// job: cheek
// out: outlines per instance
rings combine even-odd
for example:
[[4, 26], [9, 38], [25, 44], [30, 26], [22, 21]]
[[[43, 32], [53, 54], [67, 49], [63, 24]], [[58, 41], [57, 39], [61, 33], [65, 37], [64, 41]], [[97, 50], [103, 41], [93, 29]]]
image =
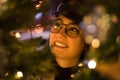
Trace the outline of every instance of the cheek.
[[82, 52], [84, 47], [84, 40], [83, 42], [81, 38], [77, 38], [79, 39], [76, 39], [72, 41], [71, 41], [70, 45], [72, 46], [70, 47], [73, 52], [77, 54]]
[[54, 39], [54, 35], [51, 33], [50, 32], [49, 44], [50, 47], [53, 43]]

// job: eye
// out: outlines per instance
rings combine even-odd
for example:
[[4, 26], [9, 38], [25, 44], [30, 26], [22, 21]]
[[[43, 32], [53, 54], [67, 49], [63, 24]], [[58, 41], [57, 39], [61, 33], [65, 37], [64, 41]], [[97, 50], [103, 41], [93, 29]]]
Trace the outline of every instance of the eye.
[[70, 25], [66, 28], [70, 31], [77, 32], [79, 32], [79, 27], [76, 25]]
[[58, 31], [62, 28], [62, 24], [60, 22], [56, 21], [52, 24], [54, 25], [52, 26], [50, 31], [54, 33], [60, 32]]
[[70, 28], [70, 31], [78, 32], [79, 30], [76, 28]]
[[61, 27], [61, 24], [57, 22], [54, 24], [54, 26], [59, 27]]
[[60, 28], [62, 27], [62, 21], [61, 20], [57, 20], [54, 22], [54, 26]]

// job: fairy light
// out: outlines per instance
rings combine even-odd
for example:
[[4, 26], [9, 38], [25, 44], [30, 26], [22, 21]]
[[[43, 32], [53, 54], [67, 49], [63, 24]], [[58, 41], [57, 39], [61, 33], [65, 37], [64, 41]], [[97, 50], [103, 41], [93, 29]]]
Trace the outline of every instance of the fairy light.
[[8, 9], [7, 2], [8, 4], [8, 0], [0, 0], [0, 14], [1, 16], [2, 12], [6, 11]]
[[88, 25], [92, 23], [92, 18], [89, 16], [85, 16], [83, 19], [84, 24]]
[[91, 44], [92, 40], [93, 40], [93, 36], [91, 35], [87, 35], [85, 39], [85, 42], [89, 44]]
[[22, 35], [18, 32], [16, 32], [15, 35], [16, 38], [20, 38], [21, 36]]
[[23, 77], [23, 73], [21, 71], [17, 71], [16, 75], [15, 73], [15, 78], [18, 79], [19, 79]]
[[43, 2], [41, 1], [39, 1], [38, 4], [35, 5], [36, 9], [39, 9], [41, 6]]
[[92, 43], [92, 47], [97, 48], [100, 46], [100, 40], [98, 39], [93, 39]]
[[20, 71], [17, 72], [18, 77], [23, 77], [23, 73]]
[[89, 70], [90, 69], [95, 69], [96, 67], [96, 61], [92, 60], [91, 59], [88, 63]]
[[119, 21], [118, 16], [114, 14], [111, 15], [111, 19], [114, 23], [118, 23]]
[[93, 33], [97, 32], [97, 30], [96, 25], [92, 24], [91, 24], [87, 26], [87, 31], [91, 33]]
[[36, 14], [35, 17], [36, 20], [41, 18], [42, 17], [42, 13], [40, 12]]
[[120, 36], [117, 36], [116, 41], [119, 45], [120, 43]]
[[101, 5], [97, 5], [93, 10], [94, 13], [97, 14], [103, 14], [107, 11], [106, 10], [105, 6]]
[[4, 76], [8, 76], [10, 74], [8, 72], [4, 74]]
[[78, 66], [81, 67], [83, 66], [83, 63], [79, 63]]
[[70, 75], [72, 79], [73, 78], [75, 77], [75, 74], [72, 74]]

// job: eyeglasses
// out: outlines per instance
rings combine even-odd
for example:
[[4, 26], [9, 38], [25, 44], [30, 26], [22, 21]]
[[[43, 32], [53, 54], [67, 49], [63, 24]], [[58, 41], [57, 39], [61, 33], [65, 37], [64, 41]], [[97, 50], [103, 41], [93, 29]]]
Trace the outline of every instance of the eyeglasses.
[[50, 30], [52, 33], [57, 33], [64, 27], [65, 27], [64, 31], [65, 29], [65, 34], [70, 37], [73, 38], [77, 37], [79, 33], [80, 29], [78, 25], [76, 24], [63, 24], [63, 21], [60, 19], [58, 19], [54, 21], [53, 22], [52, 26]]

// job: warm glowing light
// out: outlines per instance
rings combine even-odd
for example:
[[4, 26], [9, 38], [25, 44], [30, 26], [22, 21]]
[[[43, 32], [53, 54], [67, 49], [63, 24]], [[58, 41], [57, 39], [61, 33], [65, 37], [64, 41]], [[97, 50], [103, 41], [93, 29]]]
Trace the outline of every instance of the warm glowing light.
[[38, 2], [41, 4], [44, 2], [40, 1]]
[[118, 23], [119, 21], [118, 16], [114, 14], [113, 15], [112, 13], [111, 18], [114, 23]]
[[43, 2], [41, 1], [39, 1], [39, 3], [35, 5], [36, 9], [39, 9], [41, 6]]
[[71, 78], [74, 78], [75, 76], [75, 74], [71, 74]]
[[87, 25], [92, 23], [92, 18], [89, 16], [85, 16], [83, 19], [84, 24], [86, 24]]
[[7, 4], [8, 0], [0, 0], [0, 14], [1, 16], [2, 12], [7, 10], [8, 8]]
[[93, 39], [92, 43], [92, 47], [97, 48], [100, 46], [100, 40], [98, 39]]
[[81, 67], [83, 66], [83, 63], [79, 63], [78, 66]]
[[9, 0], [0, 0], [0, 2], [1, 4], [7, 2]]
[[17, 72], [18, 77], [23, 77], [23, 73], [20, 71]]
[[88, 63], [89, 70], [90, 69], [95, 69], [96, 67], [96, 61], [92, 60], [91, 59]]
[[4, 76], [8, 76], [9, 75], [8, 71], [7, 74], [6, 72]]
[[120, 36], [117, 36], [116, 41], [119, 45], [120, 43]]
[[34, 7], [38, 8], [42, 5], [40, 4], [38, 4]]
[[94, 13], [98, 14], [102, 14], [106, 12], [106, 10], [105, 6], [101, 5], [97, 5], [94, 9]]
[[37, 24], [35, 28], [34, 27], [33, 32], [40, 33], [42, 33], [44, 29], [42, 25], [41, 27], [41, 24]]
[[16, 79], [22, 78], [23, 77], [23, 73], [20, 71], [18, 71], [15, 76]]
[[16, 32], [15, 35], [16, 38], [20, 38], [21, 36], [22, 35], [18, 32]]
[[12, 36], [15, 36], [16, 31], [10, 31], [10, 35]]
[[93, 40], [93, 36], [92, 35], [88, 35], [87, 37], [86, 35], [85, 41], [86, 43], [91, 44], [92, 40]]

